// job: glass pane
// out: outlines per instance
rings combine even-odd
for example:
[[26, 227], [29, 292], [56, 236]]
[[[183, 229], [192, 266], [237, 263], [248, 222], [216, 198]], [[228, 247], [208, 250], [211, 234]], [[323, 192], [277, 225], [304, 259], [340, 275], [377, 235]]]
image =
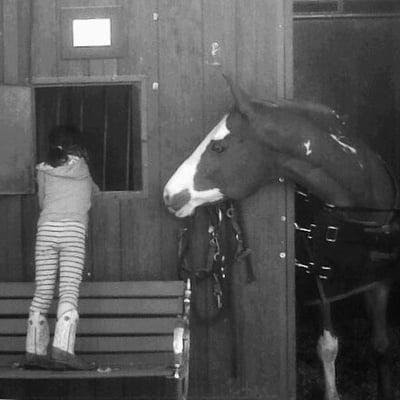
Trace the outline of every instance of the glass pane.
[[111, 46], [111, 20], [108, 18], [99, 18], [97, 19], [77, 19], [73, 20], [73, 46], [76, 47], [109, 46]]

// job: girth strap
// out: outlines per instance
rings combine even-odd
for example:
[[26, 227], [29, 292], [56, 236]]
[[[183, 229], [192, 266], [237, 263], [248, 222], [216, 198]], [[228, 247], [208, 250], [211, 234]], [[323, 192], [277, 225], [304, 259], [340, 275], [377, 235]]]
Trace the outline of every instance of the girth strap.
[[[347, 209], [327, 205], [312, 196], [300, 193], [301, 197], [306, 203], [313, 218], [309, 224], [301, 226], [296, 223], [297, 238], [301, 240], [302, 247], [306, 254], [306, 260], [296, 260], [296, 266], [307, 273], [316, 280], [319, 295], [319, 299], [308, 302], [305, 304], [318, 304], [337, 301], [373, 288], [374, 284], [372, 280], [361, 281], [342, 293], [325, 297], [323, 281], [329, 281], [340, 264], [333, 265], [326, 259], [334, 260], [336, 251], [357, 249], [358, 253], [367, 255], [372, 262], [384, 262], [391, 263], [399, 257], [400, 245], [400, 231], [399, 214], [396, 209], [384, 210], [356, 208], [352, 207], [350, 211], [371, 212], [392, 212], [391, 219], [382, 225], [365, 224], [351, 219], [346, 219], [344, 213]], [[366, 271], [360, 270], [360, 278]], [[384, 279], [380, 276], [376, 281]]]

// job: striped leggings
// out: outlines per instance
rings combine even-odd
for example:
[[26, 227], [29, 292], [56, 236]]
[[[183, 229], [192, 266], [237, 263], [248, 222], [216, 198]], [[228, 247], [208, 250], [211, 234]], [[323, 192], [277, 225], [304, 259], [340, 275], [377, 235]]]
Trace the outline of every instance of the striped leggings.
[[59, 301], [58, 310], [77, 309], [79, 293], [79, 287], [82, 280], [82, 275], [84, 266], [86, 229], [84, 225], [79, 222], [67, 220], [57, 221], [46, 222], [39, 226], [36, 237], [35, 260], [35, 279], [36, 287], [34, 296], [31, 304], [30, 311], [37, 311], [43, 314], [47, 314], [51, 305], [53, 299], [58, 270], [59, 268]]

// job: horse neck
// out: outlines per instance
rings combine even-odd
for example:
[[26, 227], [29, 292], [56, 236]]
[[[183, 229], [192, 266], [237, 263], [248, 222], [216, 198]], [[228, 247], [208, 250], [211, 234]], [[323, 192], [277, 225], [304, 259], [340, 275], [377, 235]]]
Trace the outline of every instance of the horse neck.
[[298, 159], [285, 160], [283, 171], [283, 175], [292, 181], [308, 189], [312, 193], [327, 204], [343, 207], [355, 206], [354, 196], [333, 176], [323, 169], [315, 169], [308, 163]]
[[344, 152], [340, 147], [337, 151], [332, 151], [332, 145], [329, 151], [324, 152], [320, 149], [314, 147], [312, 155], [301, 154], [286, 156], [282, 156], [282, 173], [291, 180], [303, 186], [326, 203], [341, 207], [355, 207], [388, 208], [395, 206], [395, 192], [393, 188], [393, 182], [384, 163], [377, 155], [367, 148], [362, 146], [357, 149], [357, 154]]

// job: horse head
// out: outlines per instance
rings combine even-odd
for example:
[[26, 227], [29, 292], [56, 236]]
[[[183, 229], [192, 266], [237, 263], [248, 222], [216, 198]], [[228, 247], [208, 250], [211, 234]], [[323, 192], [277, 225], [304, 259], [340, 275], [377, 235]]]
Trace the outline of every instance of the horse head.
[[164, 201], [169, 210], [178, 217], [185, 217], [192, 214], [198, 206], [217, 202], [226, 198], [240, 200], [250, 195], [260, 187], [282, 176], [306, 188], [326, 203], [342, 207], [355, 207], [387, 208], [393, 206], [394, 198], [393, 181], [380, 157], [363, 142], [356, 141], [346, 135], [343, 121], [334, 110], [323, 105], [299, 101], [279, 100], [275, 102], [263, 101], [254, 101], [227, 77], [234, 99], [234, 106], [211, 131], [194, 151], [175, 172], [166, 185], [164, 191]]
[[257, 104], [249, 99], [247, 95], [227, 78], [235, 101], [234, 106], [207, 135], [194, 151], [179, 167], [167, 183], [164, 189], [164, 201], [169, 210], [178, 217], [185, 217], [192, 214], [198, 206], [217, 202], [226, 198], [237, 200], [245, 198], [260, 187], [262, 183], [277, 176], [275, 158], [266, 156], [268, 149], [259, 134], [265, 127], [258, 115]]

